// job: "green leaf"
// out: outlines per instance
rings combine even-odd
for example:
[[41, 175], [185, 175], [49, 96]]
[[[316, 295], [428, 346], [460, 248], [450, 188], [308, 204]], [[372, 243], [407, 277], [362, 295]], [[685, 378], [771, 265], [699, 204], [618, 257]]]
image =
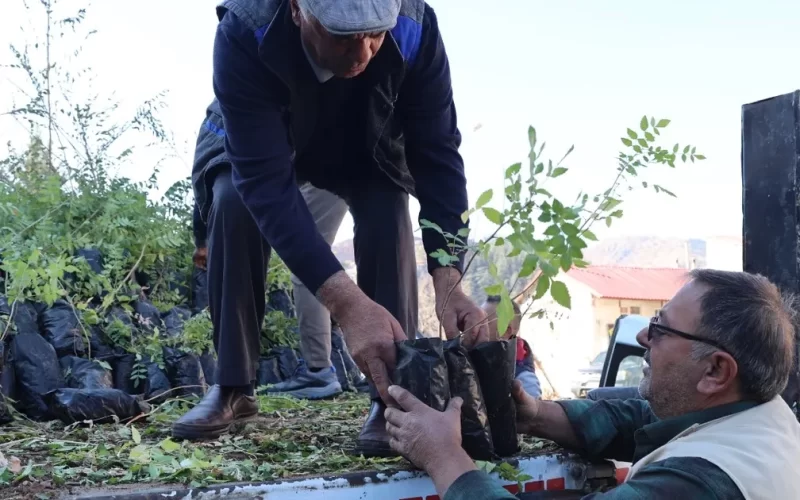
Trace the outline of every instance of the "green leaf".
[[426, 219], [420, 219], [420, 224], [422, 228], [432, 229], [436, 231], [441, 234], [443, 234], [443, 232], [442, 228], [438, 225]]
[[496, 224], [500, 225], [503, 221], [503, 217], [502, 213], [495, 209], [490, 207], [484, 207], [482, 210], [487, 219]]
[[465, 227], [458, 230], [457, 235], [462, 238], [466, 238], [469, 236], [470, 232], [470, 228], [466, 227]]
[[556, 302], [560, 305], [566, 308], [571, 308], [571, 298], [568, 290], [566, 286], [563, 282], [557, 281], [553, 281], [550, 290], [551, 295]]
[[551, 277], [558, 275], [558, 269], [549, 262], [545, 260], [540, 260], [540, 267], [543, 273]]
[[636, 132], [629, 128], [628, 130], [627, 128], [627, 133], [630, 138], [634, 140], [638, 139], [638, 135]]
[[674, 148], [673, 149], [673, 153], [677, 153], [679, 149], [679, 144], [675, 144]]
[[522, 265], [521, 269], [518, 274], [519, 278], [529, 277], [535, 270], [539, 260], [538, 256], [534, 254], [528, 254], [525, 258]]
[[552, 210], [555, 214], [560, 215], [562, 214], [564, 210], [564, 206], [563, 205], [559, 200], [555, 199], [554, 199], [552, 203]]
[[632, 146], [632, 142], [630, 139], [626, 138], [621, 138], [621, 140], [624, 145], [629, 147]]
[[558, 167], [553, 170], [553, 171], [551, 175], [552, 179], [560, 176], [567, 172], [568, 169], [564, 167]]
[[579, 234], [579, 228], [573, 224], [569, 223], [562, 223], [561, 226], [561, 231], [568, 236], [575, 236]]
[[550, 222], [552, 219], [551, 213], [548, 211], [542, 211], [538, 219], [541, 222]]
[[537, 300], [543, 297], [547, 292], [550, 286], [550, 280], [549, 276], [545, 275], [540, 275], [537, 282], [536, 288], [536, 292], [534, 296], [534, 300]]
[[650, 142], [654, 142], [655, 141], [655, 137], [650, 132], [646, 132], [645, 135], [646, 140]]
[[659, 185], [655, 185], [654, 187], [657, 188], [658, 191], [662, 191], [668, 195], [672, 197], [678, 198], [677, 197], [675, 194]]
[[642, 131], [646, 131], [648, 127], [648, 120], [646, 116], [645, 116], [641, 119], [640, 126], [640, 127]]
[[137, 445], [141, 443], [141, 436], [139, 432], [136, 428], [135, 426], [131, 426], [131, 435], [133, 442]]
[[695, 158], [699, 160], [704, 160], [707, 158], [703, 155], [697, 154], [699, 155], [695, 155]]
[[468, 211], [463, 212], [461, 216], [461, 219], [463, 223], [467, 223], [468, 220], [473, 211], [471, 210], [466, 210]]
[[176, 443], [169, 438], [167, 438], [159, 443], [160, 448], [167, 453], [172, 453], [181, 448], [180, 444]]
[[508, 292], [504, 289], [501, 295], [501, 300], [497, 307], [498, 332], [503, 332], [500, 334], [504, 336], [514, 316], [514, 312], [513, 305]]
[[533, 150], [535, 146], [537, 141], [537, 137], [535, 127], [531, 126], [530, 125], [528, 133], [529, 139], [529, 143], [531, 150]]
[[691, 146], [690, 145], [686, 145], [683, 151], [684, 154], [690, 153], [689, 152], [691, 148]]
[[587, 229], [585, 230], [584, 230], [582, 234], [584, 238], [589, 240], [592, 241], [598, 241], [598, 239], [594, 233]]
[[479, 197], [476, 204], [477, 209], [481, 208], [491, 201], [493, 194], [493, 190], [489, 189], [482, 193]]
[[560, 230], [558, 226], [554, 224], [550, 226], [545, 230], [544, 235], [549, 236], [555, 236], [559, 234], [560, 234]]
[[520, 171], [522, 163], [515, 163], [507, 168], [505, 172], [505, 177], [506, 179], [510, 179], [516, 174]]
[[490, 296], [494, 296], [499, 295], [502, 293], [503, 288], [502, 284], [497, 283], [484, 288], [485, 293]]
[[661, 128], [667, 127], [670, 123], [671, 121], [668, 119], [662, 119], [657, 123], [656, 127]]
[[562, 254], [560, 264], [561, 262], [561, 269], [566, 272], [567, 271], [571, 268], [572, 264], [572, 260], [571, 256], [567, 251], [567, 253]]

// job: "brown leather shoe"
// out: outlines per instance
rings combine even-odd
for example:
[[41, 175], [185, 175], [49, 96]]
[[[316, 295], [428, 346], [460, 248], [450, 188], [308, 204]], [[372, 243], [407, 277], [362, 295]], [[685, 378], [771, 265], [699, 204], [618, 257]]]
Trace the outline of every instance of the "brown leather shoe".
[[217, 385], [213, 385], [204, 398], [191, 410], [174, 423], [172, 429], [172, 436], [177, 439], [200, 440], [214, 439], [225, 433], [232, 424], [249, 420], [256, 416], [258, 412], [258, 404], [254, 396], [248, 396], [234, 389], [222, 388]]
[[386, 421], [384, 415], [386, 407], [382, 400], [378, 399], [372, 401], [369, 414], [365, 422], [359, 435], [353, 452], [357, 455], [362, 455], [366, 457], [395, 457], [400, 455], [389, 446], [389, 437], [386, 431]]

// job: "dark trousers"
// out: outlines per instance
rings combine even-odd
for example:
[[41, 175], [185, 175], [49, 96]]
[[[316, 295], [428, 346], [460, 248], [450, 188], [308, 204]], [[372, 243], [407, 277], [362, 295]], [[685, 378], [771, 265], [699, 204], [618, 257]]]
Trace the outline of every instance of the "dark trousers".
[[[232, 184], [230, 167], [217, 169], [213, 181], [212, 197], [208, 221], [208, 288], [215, 347], [218, 357], [217, 383], [222, 386], [245, 386], [255, 381], [260, 351], [260, 333], [265, 311], [266, 277], [271, 250]], [[408, 194], [387, 179], [374, 181], [368, 186], [353, 189], [346, 193], [336, 193], [347, 202], [354, 221], [354, 243], [358, 285], [368, 297], [384, 307], [396, 318], [409, 338], [415, 338], [418, 320], [418, 306], [416, 264], [413, 233], [408, 207]]]

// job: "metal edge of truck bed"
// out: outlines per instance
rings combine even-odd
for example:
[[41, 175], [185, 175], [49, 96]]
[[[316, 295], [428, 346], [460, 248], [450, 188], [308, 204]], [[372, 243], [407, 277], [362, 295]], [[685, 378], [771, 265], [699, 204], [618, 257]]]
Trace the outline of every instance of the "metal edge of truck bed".
[[[146, 500], [243, 499], [266, 498], [272, 500], [295, 499], [306, 499], [343, 500], [348, 499], [371, 500], [438, 500], [432, 480], [423, 471], [411, 469], [397, 469], [386, 471], [364, 471], [333, 475], [308, 476], [269, 481], [219, 484], [195, 488], [182, 485], [170, 485], [147, 487], [143, 485], [122, 485], [96, 489], [74, 490], [57, 498], [65, 500], [80, 499], [103, 500]], [[599, 487], [612, 486], [616, 480], [616, 469], [611, 462], [589, 462], [575, 455], [562, 452], [517, 457], [507, 461], [532, 478], [524, 482], [521, 492], [517, 483], [500, 480], [511, 493], [559, 492], [575, 491], [587, 493]]]

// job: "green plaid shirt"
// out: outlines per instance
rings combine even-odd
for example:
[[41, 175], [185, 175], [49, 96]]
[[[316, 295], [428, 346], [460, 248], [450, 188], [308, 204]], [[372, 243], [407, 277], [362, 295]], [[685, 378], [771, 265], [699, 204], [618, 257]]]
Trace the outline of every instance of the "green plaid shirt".
[[[756, 402], [739, 402], [664, 420], [657, 419], [645, 400], [626, 400], [606, 400], [597, 402], [586, 400], [558, 401], [559, 405], [564, 409], [581, 445], [578, 452], [590, 459], [612, 459], [634, 463], [668, 442], [679, 433], [695, 424], [700, 424], [754, 407]], [[588, 494], [582, 500], [623, 500], [683, 498], [697, 500], [745, 500], [740, 491], [731, 478], [715, 465], [703, 459], [694, 457], [676, 457], [652, 463], [642, 468], [634, 478], [608, 492]], [[462, 475], [447, 491], [444, 500], [498, 500], [515, 498], [484, 472], [474, 471]]]

